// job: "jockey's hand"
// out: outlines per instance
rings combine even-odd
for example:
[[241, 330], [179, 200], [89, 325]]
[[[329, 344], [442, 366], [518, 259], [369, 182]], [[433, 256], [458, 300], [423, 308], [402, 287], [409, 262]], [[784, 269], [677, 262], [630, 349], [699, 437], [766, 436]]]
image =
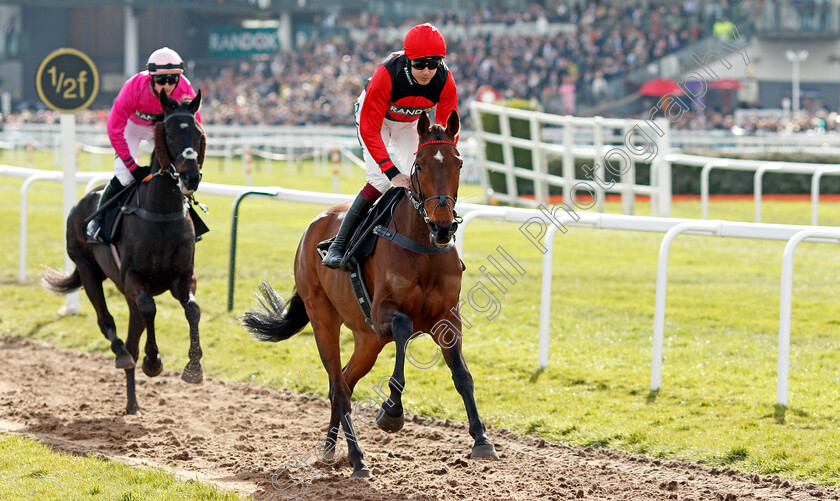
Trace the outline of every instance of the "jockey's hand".
[[138, 184], [142, 182], [144, 178], [148, 176], [151, 172], [151, 166], [140, 166], [138, 165], [132, 170], [130, 172]]
[[400, 173], [395, 176], [390, 182], [395, 186], [403, 188], [410, 189], [410, 178], [406, 174]]

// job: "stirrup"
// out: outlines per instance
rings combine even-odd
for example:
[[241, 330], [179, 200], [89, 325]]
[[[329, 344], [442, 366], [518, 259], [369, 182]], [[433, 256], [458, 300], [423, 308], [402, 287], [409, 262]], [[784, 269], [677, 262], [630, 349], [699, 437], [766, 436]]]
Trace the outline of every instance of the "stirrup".
[[86, 231], [87, 243], [105, 243], [100, 236], [102, 230], [102, 226], [95, 218], [90, 221], [86, 227]]

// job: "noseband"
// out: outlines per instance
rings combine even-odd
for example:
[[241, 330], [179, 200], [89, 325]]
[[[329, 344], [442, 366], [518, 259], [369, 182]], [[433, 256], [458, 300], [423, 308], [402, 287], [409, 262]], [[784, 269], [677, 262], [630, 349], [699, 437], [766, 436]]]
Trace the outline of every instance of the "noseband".
[[[452, 203], [451, 207], [456, 224], [463, 220], [456, 215], [454, 208], [457, 198], [444, 194], [437, 195], [426, 198], [424, 198], [416, 169], [413, 169], [410, 179], [412, 189], [416, 187], [419, 200], [414, 198], [411, 189], [406, 190], [409, 199], [415, 208], [427, 224], [431, 221], [425, 208], [425, 203], [429, 201], [438, 200], [432, 210], [433, 214], [438, 207], [449, 207], [450, 199]], [[457, 153], [457, 147], [454, 142], [445, 140], [432, 140], [419, 145], [416, 154], [423, 147], [430, 144], [448, 144], [454, 146]]]

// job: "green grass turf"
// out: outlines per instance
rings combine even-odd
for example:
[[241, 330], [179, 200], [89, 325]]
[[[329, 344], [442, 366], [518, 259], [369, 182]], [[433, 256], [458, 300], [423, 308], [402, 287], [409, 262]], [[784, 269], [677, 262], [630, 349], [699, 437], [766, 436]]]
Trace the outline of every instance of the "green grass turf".
[[[472, 326], [464, 329], [464, 354], [474, 378], [478, 408], [489, 427], [510, 429], [564, 443], [612, 448], [840, 486], [839, 431], [840, 331], [835, 292], [839, 269], [835, 244], [804, 243], [797, 252], [794, 284], [789, 408], [775, 407], [780, 272], [783, 242], [679, 236], [671, 250], [662, 389], [649, 392], [656, 263], [661, 234], [572, 228], [556, 240], [552, 296], [550, 364], [546, 370], [536, 370], [542, 255], [523, 237], [515, 223], [480, 220], [470, 224], [465, 239], [463, 292], [480, 283], [493, 287], [479, 269], [500, 244], [526, 271], [503, 295], [495, 290], [502, 312], [493, 320], [466, 306], [464, 314]], [[204, 218], [212, 230], [197, 246], [198, 301], [202, 308], [201, 335], [207, 376], [327, 395], [328, 386], [310, 328], [280, 344], [253, 342], [235, 318], [250, 306], [258, 281], [266, 279], [286, 298], [291, 290], [293, 255], [302, 231], [322, 206], [247, 198], [240, 211], [234, 312], [226, 311], [232, 198], [199, 196], [212, 212]], [[81, 314], [62, 318], [55, 313], [65, 300], [38, 288], [39, 265], [63, 267], [59, 184], [38, 184], [31, 190], [27, 282], [17, 283], [19, 180], [0, 178], [1, 235], [8, 249], [0, 258], [0, 330], [83, 350], [109, 353], [108, 343], [97, 330], [94, 311], [83, 295]], [[404, 403], [410, 413], [465, 420], [465, 411], [444, 363], [424, 370], [407, 364]], [[158, 340], [165, 366], [180, 369], [187, 363], [188, 331], [181, 307], [169, 295], [158, 298]], [[257, 162], [252, 184], [331, 192], [331, 176], [315, 174], [310, 163], [295, 166], [291, 176], [285, 163], [275, 163], [270, 174]], [[811, 215], [808, 201], [770, 202], [764, 204], [764, 222], [807, 224]], [[354, 399], [375, 395], [372, 386], [393, 370], [394, 344], [385, 348], [372, 372], [359, 383]], [[712, 218], [752, 221], [752, 201], [712, 202]], [[222, 160], [208, 159], [203, 181], [242, 185], [246, 179], [239, 166], [225, 173]], [[110, 284], [105, 290], [120, 333], [124, 336], [128, 316], [123, 298]], [[362, 185], [362, 171], [350, 169], [340, 180], [343, 193], [355, 193]], [[682, 201], [674, 203], [674, 217], [700, 217], [700, 202]], [[822, 224], [840, 224], [840, 207], [824, 202], [821, 212]], [[417, 341], [418, 359], [432, 358], [431, 339]], [[343, 360], [353, 351], [349, 332], [342, 336]], [[480, 191], [476, 185], [462, 185], [460, 198]], [[607, 212], [619, 213], [620, 203], [609, 201]], [[637, 214], [650, 214], [647, 204], [639, 202]]]
[[118, 463], [100, 459], [93, 456], [79, 457], [55, 453], [49, 447], [39, 444], [33, 440], [13, 435], [0, 436], [0, 494], [0, 498], [10, 500], [30, 499], [44, 501], [89, 500], [143, 501], [183, 499], [214, 501], [235, 501], [243, 498], [231, 493], [193, 481], [184, 482], [163, 471], [145, 468], [139, 469]]

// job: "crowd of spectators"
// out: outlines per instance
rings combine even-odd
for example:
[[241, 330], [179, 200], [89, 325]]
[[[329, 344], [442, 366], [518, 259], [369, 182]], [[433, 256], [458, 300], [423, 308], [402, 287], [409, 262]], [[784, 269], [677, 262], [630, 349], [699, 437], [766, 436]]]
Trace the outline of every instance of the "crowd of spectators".
[[[524, 11], [481, 9], [464, 12], [451, 10], [430, 19], [407, 19], [392, 33], [403, 33], [412, 25], [425, 20], [438, 25], [447, 38], [448, 50], [447, 61], [458, 83], [461, 108], [465, 110], [480, 86], [490, 85], [505, 97], [537, 101], [549, 113], [575, 113], [582, 104], [618, 97], [608, 95], [607, 83], [708, 35], [707, 13], [699, 13], [695, 0], [685, 0], [679, 4], [652, 1], [647, 6], [590, 0], [584, 6], [559, 4], [551, 9], [534, 3]], [[299, 50], [280, 52], [268, 61], [241, 63], [237, 71], [225, 68], [197, 76], [197, 83], [211, 99], [209, 109], [204, 114], [211, 123], [242, 124], [329, 124], [352, 125], [352, 105], [366, 79], [389, 52], [400, 48], [399, 39], [385, 39], [378, 33], [392, 27], [375, 17], [366, 20], [365, 26], [333, 19], [324, 28], [324, 34], [342, 33], [325, 39], [317, 34]], [[367, 35], [360, 40], [347, 34], [360, 31]]]
[[[503, 97], [530, 100], [549, 113], [576, 114], [589, 105], [622, 97], [611, 83], [658, 59], [712, 34], [712, 28], [728, 17], [745, 23], [749, 0], [724, 0], [701, 3], [697, 0], [633, 2], [617, 2], [606, 0], [586, 0], [574, 3], [545, 1], [522, 10], [484, 8], [443, 11], [428, 19], [405, 19], [396, 24], [373, 15], [348, 20], [334, 15], [321, 19], [309, 41], [294, 50], [280, 52], [270, 57], [214, 67], [198, 65], [191, 77], [194, 87], [203, 89], [202, 117], [206, 124], [271, 125], [353, 125], [353, 105], [365, 82], [388, 52], [401, 48], [401, 36], [414, 24], [427, 21], [439, 27], [448, 40], [447, 62], [457, 81], [464, 127], [470, 128], [469, 105], [482, 85], [494, 87]], [[745, 133], [834, 128], [836, 115], [821, 111], [803, 112], [794, 120], [784, 116], [762, 117], [742, 113], [737, 124], [734, 114], [707, 113], [691, 113], [673, 126], [678, 129], [741, 129]], [[39, 122], [57, 120], [49, 111], [24, 111], [6, 119], [13, 122]], [[83, 123], [103, 123], [108, 110], [85, 110], [78, 120]]]

